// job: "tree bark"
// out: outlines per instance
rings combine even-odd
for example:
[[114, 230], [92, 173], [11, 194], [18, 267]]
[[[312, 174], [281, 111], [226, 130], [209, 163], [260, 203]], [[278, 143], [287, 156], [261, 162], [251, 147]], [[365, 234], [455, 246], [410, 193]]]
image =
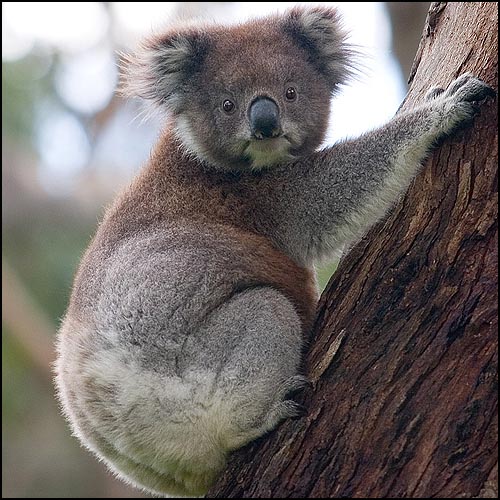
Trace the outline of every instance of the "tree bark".
[[[473, 127], [445, 141], [427, 163], [403, 200], [385, 221], [381, 222], [344, 258], [321, 299], [305, 367], [314, 386], [298, 398], [308, 409], [305, 417], [284, 422], [278, 429], [235, 454], [229, 467], [209, 496], [217, 498], [386, 497], [491, 497], [497, 493], [497, 365], [497, 273], [498, 267], [497, 234], [498, 139], [496, 102], [490, 101], [483, 105]], [[497, 89], [498, 3], [433, 3], [410, 77], [411, 87], [403, 108], [420, 100], [431, 85], [445, 85], [462, 73], [470, 71]]]

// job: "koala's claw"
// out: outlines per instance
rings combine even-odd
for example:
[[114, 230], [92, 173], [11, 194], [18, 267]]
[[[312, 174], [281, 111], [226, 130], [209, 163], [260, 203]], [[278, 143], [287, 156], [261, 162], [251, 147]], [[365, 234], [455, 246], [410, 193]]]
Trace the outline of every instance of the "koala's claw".
[[428, 101], [433, 100], [437, 98], [446, 91], [445, 90], [445, 89], [438, 87], [431, 87], [427, 92], [424, 98]]
[[294, 413], [290, 418], [294, 419], [298, 419], [302, 418], [306, 416], [308, 412], [306, 407], [303, 405], [295, 403], [294, 412]]
[[287, 380], [280, 388], [280, 395], [283, 397], [288, 396], [292, 396], [298, 392], [307, 388], [313, 387], [311, 383], [306, 377], [300, 375], [296, 375]]
[[445, 97], [450, 97], [460, 101], [471, 102], [475, 102], [480, 101], [488, 97], [492, 97], [496, 96], [496, 92], [491, 87], [481, 80], [469, 73], [465, 73], [452, 82], [444, 94]]
[[273, 428], [276, 424], [282, 420], [290, 418], [299, 418], [305, 415], [306, 410], [304, 406], [292, 400], [285, 400], [277, 403], [273, 406], [267, 417], [268, 428]]

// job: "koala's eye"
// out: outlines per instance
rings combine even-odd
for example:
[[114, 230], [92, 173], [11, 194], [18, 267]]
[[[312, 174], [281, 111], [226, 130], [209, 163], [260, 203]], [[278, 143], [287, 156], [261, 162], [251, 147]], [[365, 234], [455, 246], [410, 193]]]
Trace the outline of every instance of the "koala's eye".
[[225, 99], [222, 105], [223, 109], [226, 113], [231, 113], [233, 112], [235, 108], [235, 105], [231, 100]]
[[290, 87], [286, 89], [285, 95], [286, 99], [290, 101], [294, 101], [296, 99], [297, 95], [297, 93], [294, 87]]

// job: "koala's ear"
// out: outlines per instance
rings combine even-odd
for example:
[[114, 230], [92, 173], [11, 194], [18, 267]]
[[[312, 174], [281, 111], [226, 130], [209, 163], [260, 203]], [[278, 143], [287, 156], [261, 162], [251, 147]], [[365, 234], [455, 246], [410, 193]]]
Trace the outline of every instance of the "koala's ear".
[[188, 28], [181, 31], [173, 32], [152, 38], [143, 43], [139, 50], [131, 56], [123, 55], [124, 79], [121, 91], [124, 95], [141, 97], [152, 101], [160, 105], [164, 105], [170, 110], [175, 112], [179, 106], [185, 91], [185, 85], [189, 80], [200, 68], [209, 49], [210, 41], [207, 33], [195, 28]]
[[292, 38], [295, 43], [305, 50], [309, 60], [319, 72], [324, 75], [333, 91], [337, 85], [345, 82], [356, 73], [356, 49], [347, 43], [347, 34], [342, 25], [340, 16], [336, 8], [317, 6], [315, 7], [296, 7], [289, 11], [282, 26], [285, 33]]

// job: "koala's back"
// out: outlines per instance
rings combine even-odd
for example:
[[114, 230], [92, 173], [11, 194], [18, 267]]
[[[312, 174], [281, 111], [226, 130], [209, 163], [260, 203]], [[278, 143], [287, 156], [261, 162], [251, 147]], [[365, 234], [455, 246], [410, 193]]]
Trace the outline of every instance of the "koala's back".
[[76, 277], [68, 311], [70, 316], [96, 321], [103, 326], [110, 324], [124, 332], [133, 330], [138, 338], [168, 324], [172, 336], [192, 333], [207, 314], [235, 293], [249, 287], [270, 286], [282, 292], [291, 300], [304, 323], [305, 330], [314, 315], [317, 292], [313, 271], [298, 265], [266, 236], [260, 235], [252, 224], [256, 218], [252, 201], [252, 190], [259, 191], [253, 185], [246, 186], [243, 194], [244, 181], [228, 181], [223, 177], [201, 171], [198, 165], [192, 165], [171, 137], [167, 136], [157, 149], [149, 164], [109, 209], [92, 243], [83, 259]]

